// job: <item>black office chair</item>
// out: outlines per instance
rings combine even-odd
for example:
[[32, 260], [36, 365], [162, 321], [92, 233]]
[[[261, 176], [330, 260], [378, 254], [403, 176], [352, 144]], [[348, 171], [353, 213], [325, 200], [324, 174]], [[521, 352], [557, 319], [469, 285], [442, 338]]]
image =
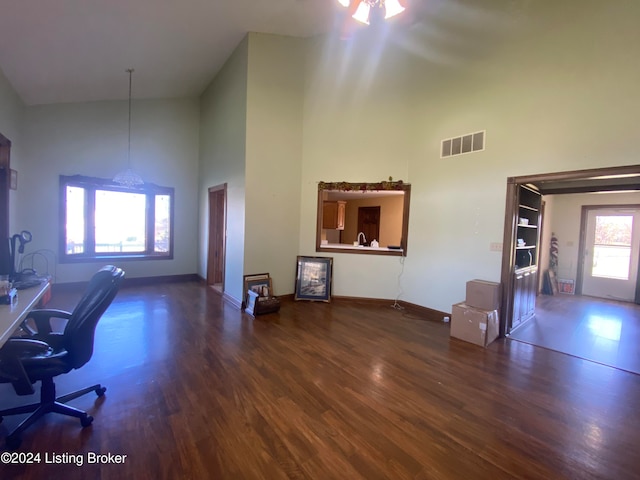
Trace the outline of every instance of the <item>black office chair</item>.
[[[94, 390], [99, 397], [107, 390], [99, 384], [57, 398], [53, 378], [59, 375], [81, 367], [89, 361], [93, 352], [94, 336], [97, 323], [116, 295], [124, 276], [124, 271], [112, 265], [104, 267], [93, 276], [83, 296], [72, 313], [60, 310], [50, 309], [32, 310], [22, 327], [27, 331], [27, 335], [19, 338], [11, 338], [0, 350], [0, 383], [12, 383], [17, 395], [28, 395], [35, 392], [32, 384], [41, 380], [41, 397], [39, 403], [27, 405], [0, 411], [0, 422], [4, 416], [34, 412], [6, 437], [7, 448], [12, 449], [18, 448], [21, 442], [21, 433], [46, 413], [54, 412], [79, 418], [82, 426], [86, 427], [92, 423], [93, 418], [83, 411], [64, 404]], [[50, 321], [53, 317], [66, 320], [63, 331], [53, 331]]]

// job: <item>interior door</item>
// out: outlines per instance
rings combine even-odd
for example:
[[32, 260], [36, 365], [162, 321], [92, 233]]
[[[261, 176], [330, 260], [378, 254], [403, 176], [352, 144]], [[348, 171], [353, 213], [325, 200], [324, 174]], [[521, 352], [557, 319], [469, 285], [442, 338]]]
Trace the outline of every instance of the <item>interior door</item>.
[[638, 269], [638, 255], [640, 244], [640, 208], [603, 208], [589, 210], [586, 217], [586, 231], [583, 261], [582, 294], [598, 297], [633, 302], [635, 298], [635, 294]]
[[207, 284], [213, 286], [220, 291], [224, 291], [225, 240], [226, 235], [226, 184], [216, 187], [209, 188], [209, 238], [207, 268]]
[[3, 242], [10, 237], [9, 212], [9, 196], [10, 162], [10, 154], [11, 142], [0, 133], [0, 238]]
[[369, 245], [372, 240], [379, 240], [380, 238], [379, 232], [380, 228], [380, 206], [374, 206], [370, 207], [358, 207], [358, 232], [364, 233], [366, 240], [365, 244]]

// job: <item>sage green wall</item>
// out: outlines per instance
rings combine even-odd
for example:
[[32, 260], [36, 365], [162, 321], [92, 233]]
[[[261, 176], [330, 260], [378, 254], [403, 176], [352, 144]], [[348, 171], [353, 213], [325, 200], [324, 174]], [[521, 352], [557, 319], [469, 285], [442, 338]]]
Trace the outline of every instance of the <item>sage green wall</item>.
[[[636, 59], [640, 36], [636, 21], [640, 16], [640, 2], [621, 0], [613, 2], [571, 0], [566, 2], [528, 2], [511, 15], [459, 4], [465, 25], [458, 25], [447, 52], [436, 51], [444, 42], [437, 27], [429, 33], [417, 28], [377, 39], [354, 37], [348, 42], [326, 37], [310, 52], [305, 103], [301, 214], [301, 252], [314, 251], [316, 181], [379, 181], [389, 176], [412, 183], [409, 252], [402, 269], [393, 258], [342, 254], [334, 254], [334, 295], [392, 298], [400, 291], [405, 301], [449, 312], [452, 304], [464, 299], [466, 281], [475, 278], [499, 281], [502, 254], [490, 251], [491, 242], [502, 242], [507, 176], [637, 164], [637, 113], [640, 109], [640, 63]], [[443, 159], [439, 157], [441, 139], [487, 129], [486, 151]]]
[[[208, 231], [209, 222], [208, 188], [227, 183], [227, 206], [226, 221], [227, 227], [225, 277], [225, 293], [240, 303], [242, 296], [242, 280], [244, 264], [245, 240], [245, 167], [246, 145], [248, 39], [245, 37], [200, 98], [200, 128], [198, 180], [193, 184], [198, 186], [199, 224], [197, 259], [197, 271], [201, 277], [206, 278], [207, 268]], [[195, 236], [198, 229], [194, 228], [190, 233]]]
[[273, 288], [277, 295], [290, 294], [294, 292], [295, 265], [298, 248], [301, 160], [302, 154], [304, 53], [305, 39], [256, 33], [249, 33], [248, 62], [246, 142], [245, 241], [244, 270], [246, 274], [269, 272], [273, 280]]
[[[22, 126], [24, 120], [25, 106], [0, 69], [0, 132], [12, 142], [10, 157], [11, 168], [23, 175], [27, 173], [25, 169], [23, 161], [21, 136]], [[23, 224], [17, 216], [17, 205], [19, 201], [18, 193], [23, 190], [11, 190], [9, 195], [10, 211], [9, 233], [12, 234], [20, 231], [24, 229]]]
[[[33, 240], [27, 247], [26, 252], [41, 251], [49, 257], [48, 273], [55, 274], [56, 283], [84, 281], [103, 265], [105, 261], [77, 264], [55, 264], [50, 255], [57, 255], [59, 238], [59, 175], [84, 175], [110, 178], [127, 167], [127, 135], [128, 121], [126, 100], [34, 106], [27, 108], [23, 133], [24, 173], [19, 175], [17, 217], [18, 227], [32, 231]], [[158, 261], [117, 261], [124, 268], [128, 278], [154, 276], [188, 274], [196, 271], [195, 251], [197, 247], [197, 204], [193, 189], [197, 182], [198, 138], [198, 101], [193, 99], [134, 100], [132, 107], [131, 166], [148, 182], [175, 188], [175, 224], [174, 259]]]
[[398, 276], [403, 269], [399, 257], [334, 253], [328, 254], [315, 251], [316, 231], [317, 187], [319, 181], [378, 182], [390, 178], [408, 181], [408, 159], [415, 156], [415, 143], [412, 137], [412, 99], [405, 87], [405, 76], [411, 57], [409, 53], [395, 47], [372, 30], [363, 30], [363, 35], [354, 37], [349, 41], [341, 40], [337, 35], [314, 39], [309, 46], [306, 66], [301, 183], [300, 254], [307, 255], [329, 256], [334, 258], [333, 291], [335, 295], [371, 298], [393, 298], [399, 293]]
[[[475, 278], [500, 280], [501, 253], [489, 251], [490, 242], [502, 242], [507, 177], [530, 174], [634, 164], [639, 162], [634, 140], [637, 136], [637, 113], [640, 108], [640, 62], [636, 61], [640, 35], [636, 20], [640, 17], [640, 3], [629, 0], [610, 2], [590, 0], [564, 2], [528, 2], [526, 16], [518, 18], [519, 28], [512, 29], [490, 55], [464, 67], [449, 68], [449, 79], [435, 95], [420, 88], [420, 76], [429, 75], [436, 66], [427, 62], [413, 64], [413, 90], [416, 107], [418, 155], [410, 160], [410, 180], [413, 184], [410, 254], [405, 267], [406, 299], [437, 309], [448, 310], [451, 304], [464, 298], [466, 281]], [[483, 129], [487, 130], [485, 152], [445, 159], [438, 158], [441, 139]], [[423, 287], [425, 279], [438, 277], [439, 281], [431, 284], [426, 294]]]

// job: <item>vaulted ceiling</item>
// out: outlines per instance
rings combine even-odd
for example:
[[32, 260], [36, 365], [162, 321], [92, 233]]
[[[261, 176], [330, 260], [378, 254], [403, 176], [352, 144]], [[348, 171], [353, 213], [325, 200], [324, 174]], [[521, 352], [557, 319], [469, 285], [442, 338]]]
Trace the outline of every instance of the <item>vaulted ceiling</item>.
[[[0, 6], [0, 69], [26, 105], [125, 99], [128, 93], [128, 68], [134, 68], [133, 98], [164, 98], [196, 96], [202, 93], [247, 32], [255, 32], [304, 37], [333, 32], [343, 38], [357, 29], [337, 0], [21, 0], [3, 2]], [[412, 38], [404, 38], [405, 47], [417, 55], [433, 61], [478, 59], [499, 44], [501, 34], [513, 27], [513, 21], [532, 5], [531, 0], [401, 0], [408, 10], [393, 20], [402, 32], [411, 32]]]
[[83, 101], [123, 99], [128, 95], [128, 76], [125, 70], [130, 67], [135, 69], [133, 85], [137, 97], [154, 98], [192, 96], [200, 94], [248, 31], [296, 36], [311, 36], [328, 30], [340, 8], [334, 0], [22, 0], [2, 2], [0, 9], [0, 69], [27, 105]]

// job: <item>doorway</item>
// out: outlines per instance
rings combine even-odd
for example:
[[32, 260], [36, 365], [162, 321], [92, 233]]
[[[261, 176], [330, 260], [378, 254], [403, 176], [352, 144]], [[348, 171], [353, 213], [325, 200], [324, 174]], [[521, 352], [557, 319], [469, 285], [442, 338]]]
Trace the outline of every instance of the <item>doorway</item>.
[[380, 240], [380, 206], [372, 206], [368, 207], [358, 207], [358, 233], [363, 232], [365, 239], [365, 245], [369, 246], [372, 240]]
[[591, 207], [583, 207], [581, 249], [581, 294], [589, 296], [631, 302], [635, 301], [638, 270], [638, 261], [640, 246], [640, 206], [612, 206], [607, 208]]
[[542, 174], [507, 178], [507, 187], [501, 277], [501, 283], [503, 291], [500, 312], [500, 335], [504, 336], [510, 334], [513, 327], [514, 307], [515, 297], [517, 293], [515, 281], [517, 236], [516, 227], [518, 220], [518, 197], [517, 193], [520, 187], [528, 185], [534, 186], [543, 196], [559, 194], [625, 191], [640, 191], [640, 165], [628, 165], [630, 166], [613, 167]]
[[227, 184], [216, 186], [208, 189], [209, 219], [209, 234], [207, 264], [207, 285], [211, 286], [214, 290], [222, 294], [224, 293], [225, 269], [224, 271], [226, 252], [226, 214], [227, 192]]

